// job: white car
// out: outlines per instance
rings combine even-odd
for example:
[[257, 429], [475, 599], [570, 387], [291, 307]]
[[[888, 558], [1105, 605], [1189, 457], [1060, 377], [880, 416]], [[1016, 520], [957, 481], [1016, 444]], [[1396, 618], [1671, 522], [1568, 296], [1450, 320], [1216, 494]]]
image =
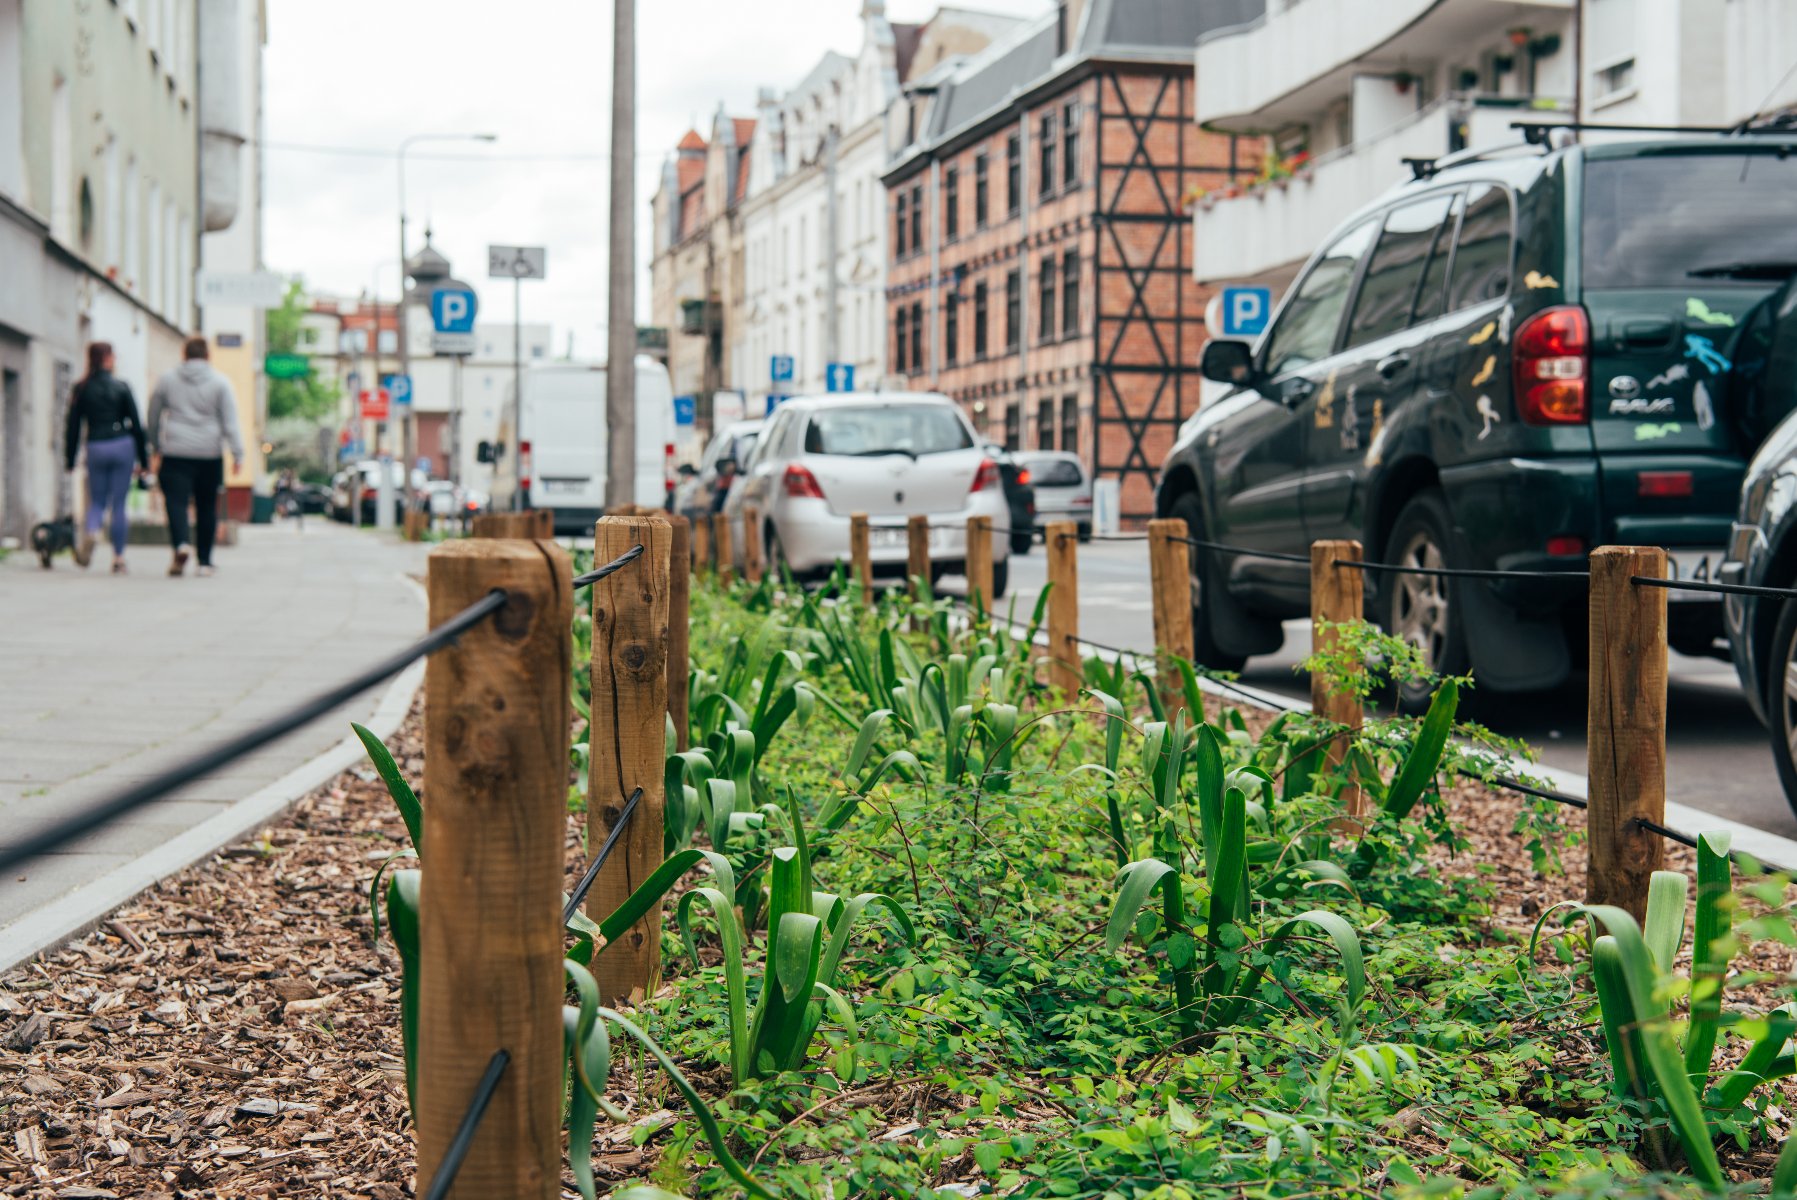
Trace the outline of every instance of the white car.
[[1077, 523], [1079, 541], [1089, 541], [1093, 530], [1094, 496], [1093, 482], [1082, 461], [1075, 453], [1057, 451], [1033, 451], [1020, 453], [1015, 456], [1029, 474], [1029, 483], [1033, 487], [1037, 519], [1043, 523], [1053, 520], [1071, 520]]
[[[917, 513], [930, 517], [932, 578], [965, 571], [965, 524], [971, 516], [989, 516], [996, 531], [1008, 527], [1009, 510], [998, 468], [956, 403], [941, 395], [926, 393], [850, 393], [794, 398], [781, 404], [766, 424], [723, 511], [738, 531], [745, 506], [754, 505], [761, 515], [764, 552], [769, 565], [784, 564], [797, 578], [818, 577], [849, 557], [850, 517], [859, 512], [870, 517], [870, 560], [877, 571], [902, 573], [908, 558], [906, 520]], [[993, 536], [993, 593], [1003, 596], [1008, 578], [1008, 538]], [[733, 539], [734, 558], [741, 559], [741, 538]]]

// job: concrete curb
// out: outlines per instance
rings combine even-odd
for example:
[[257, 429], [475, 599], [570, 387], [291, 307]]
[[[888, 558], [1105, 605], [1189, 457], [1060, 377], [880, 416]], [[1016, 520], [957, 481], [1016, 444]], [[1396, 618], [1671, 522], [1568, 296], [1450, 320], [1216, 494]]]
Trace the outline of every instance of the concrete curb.
[[[338, 744], [185, 832], [0, 929], [0, 971], [9, 970], [80, 935], [136, 896], [276, 818], [301, 797], [365, 758], [365, 749], [353, 733]], [[400, 728], [423, 681], [425, 661], [412, 663], [386, 687], [373, 714], [363, 724], [384, 740]]]

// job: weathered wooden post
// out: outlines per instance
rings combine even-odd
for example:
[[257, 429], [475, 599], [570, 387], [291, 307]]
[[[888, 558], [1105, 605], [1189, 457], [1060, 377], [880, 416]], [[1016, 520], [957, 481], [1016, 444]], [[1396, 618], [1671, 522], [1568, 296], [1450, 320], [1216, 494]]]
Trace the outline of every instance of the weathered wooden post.
[[1667, 593], [1663, 588], [1633, 584], [1630, 577], [1666, 578], [1667, 554], [1657, 547], [1599, 547], [1590, 555], [1587, 839], [1588, 851], [1587, 902], [1617, 905], [1643, 920], [1651, 874], [1664, 865], [1664, 847], [1660, 837], [1637, 824], [1643, 819], [1663, 824], [1665, 805], [1665, 715], [1668, 670]]
[[674, 724], [677, 750], [689, 749], [690, 727], [688, 700], [689, 685], [690, 585], [691, 572], [690, 545], [691, 528], [686, 517], [674, 516], [670, 518], [669, 623], [669, 643], [667, 677], [667, 711]]
[[[1325, 654], [1339, 645], [1339, 632], [1329, 626], [1363, 620], [1364, 596], [1363, 571], [1359, 568], [1337, 566], [1339, 562], [1362, 561], [1362, 544], [1355, 540], [1323, 540], [1312, 543], [1310, 579], [1314, 654]], [[1311, 676], [1312, 706], [1316, 715], [1344, 729], [1329, 744], [1325, 757], [1332, 768], [1344, 762], [1349, 748], [1362, 725], [1361, 699], [1343, 688], [1349, 680], [1318, 671]], [[1340, 794], [1347, 816], [1356, 818], [1364, 812], [1364, 796], [1358, 784], [1348, 784]], [[1360, 669], [1357, 663], [1346, 668], [1347, 676], [1357, 675]]]
[[507, 592], [507, 605], [429, 659], [425, 679], [425, 806], [421, 889], [417, 1088], [418, 1194], [424, 1194], [494, 1053], [505, 1049], [511, 1059], [464, 1160], [452, 1196], [551, 1199], [560, 1195], [563, 928], [559, 910], [563, 875], [571, 700], [571, 569], [560, 548], [492, 538], [443, 543], [431, 552], [428, 569], [429, 619], [435, 627], [498, 588]]
[[858, 512], [851, 515], [850, 546], [853, 579], [860, 584], [863, 606], [871, 607], [874, 601], [869, 542], [870, 538], [868, 517], [866, 513]]
[[701, 575], [713, 569], [712, 556], [712, 519], [709, 514], [701, 513], [694, 518], [691, 528], [694, 572]]
[[916, 514], [907, 519], [907, 577], [909, 589], [914, 599], [922, 600], [931, 586], [931, 564], [929, 544], [929, 520], [926, 515]]
[[965, 574], [969, 599], [976, 595], [980, 596], [980, 603], [988, 613], [992, 610], [994, 603], [994, 572], [992, 538], [992, 520], [990, 516], [974, 516], [967, 519], [965, 539]]
[[716, 579], [719, 584], [728, 586], [734, 577], [734, 553], [730, 527], [725, 513], [720, 512], [713, 515], [712, 528], [716, 568]]
[[[1148, 528], [1154, 634], [1158, 658], [1157, 679], [1162, 700], [1169, 714], [1184, 704], [1183, 680], [1173, 659], [1194, 659], [1192, 595], [1187, 525], [1182, 518], [1151, 519]], [[1204, 712], [1187, 714], [1192, 721], [1203, 721]]]
[[1077, 539], [1077, 523], [1070, 521], [1057, 521], [1046, 524], [1044, 535], [1049, 590], [1048, 621], [1049, 683], [1061, 691], [1069, 703], [1076, 697], [1083, 685], [1083, 661], [1079, 646]]
[[[607, 563], [641, 543], [645, 553], [636, 561], [592, 586], [593, 630], [588, 821], [588, 846], [598, 848], [616, 825], [630, 796], [640, 787], [644, 797], [588, 895], [588, 914], [597, 922], [616, 910], [662, 861], [664, 810], [663, 777], [669, 636], [671, 528], [665, 519], [635, 516], [601, 518], [595, 530], [596, 560]], [[653, 993], [659, 975], [660, 906], [594, 957], [593, 970], [605, 1004]]]
[[744, 563], [744, 578], [751, 585], [760, 584], [763, 575], [761, 525], [761, 516], [758, 508], [753, 505], [745, 504], [742, 511]]

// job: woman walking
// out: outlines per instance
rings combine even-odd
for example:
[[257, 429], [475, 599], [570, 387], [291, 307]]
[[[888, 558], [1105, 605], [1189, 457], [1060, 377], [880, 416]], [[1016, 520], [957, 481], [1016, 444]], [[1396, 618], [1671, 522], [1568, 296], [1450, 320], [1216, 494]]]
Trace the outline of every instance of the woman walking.
[[[169, 573], [175, 577], [184, 574], [191, 547], [197, 551], [199, 577], [213, 575], [212, 553], [218, 522], [218, 498], [225, 478], [221, 450], [228, 445], [235, 465], [241, 467], [244, 452], [233, 393], [226, 378], [209, 365], [208, 342], [197, 335], [186, 340], [183, 365], [165, 374], [153, 390], [148, 421], [150, 442], [157, 453], [156, 473], [165, 497], [173, 557]], [[190, 542], [189, 504], [195, 510]]]
[[102, 519], [110, 513], [110, 535], [114, 554], [112, 573], [126, 573], [125, 553], [127, 532], [126, 503], [134, 475], [147, 467], [146, 437], [130, 387], [112, 374], [114, 356], [110, 343], [94, 342], [87, 349], [87, 373], [74, 387], [65, 430], [65, 464], [72, 473], [85, 429], [88, 499], [84, 529], [75, 551], [76, 561], [84, 567], [89, 566]]

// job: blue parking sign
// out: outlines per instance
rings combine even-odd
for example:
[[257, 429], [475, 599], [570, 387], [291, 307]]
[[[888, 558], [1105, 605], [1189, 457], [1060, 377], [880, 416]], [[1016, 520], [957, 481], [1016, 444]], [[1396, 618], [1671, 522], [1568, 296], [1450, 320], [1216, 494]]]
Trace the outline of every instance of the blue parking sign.
[[855, 368], [853, 364], [841, 363], [829, 363], [826, 368], [826, 391], [832, 393], [855, 391]]
[[1259, 337], [1265, 330], [1269, 321], [1272, 302], [1271, 289], [1266, 287], [1239, 286], [1223, 288], [1221, 292], [1222, 318], [1222, 336], [1236, 338]]
[[790, 383], [794, 377], [794, 358], [790, 355], [781, 354], [771, 356], [770, 371], [770, 380], [775, 383]]
[[675, 422], [677, 426], [693, 426], [696, 422], [696, 398], [691, 395], [680, 395], [673, 398]]

